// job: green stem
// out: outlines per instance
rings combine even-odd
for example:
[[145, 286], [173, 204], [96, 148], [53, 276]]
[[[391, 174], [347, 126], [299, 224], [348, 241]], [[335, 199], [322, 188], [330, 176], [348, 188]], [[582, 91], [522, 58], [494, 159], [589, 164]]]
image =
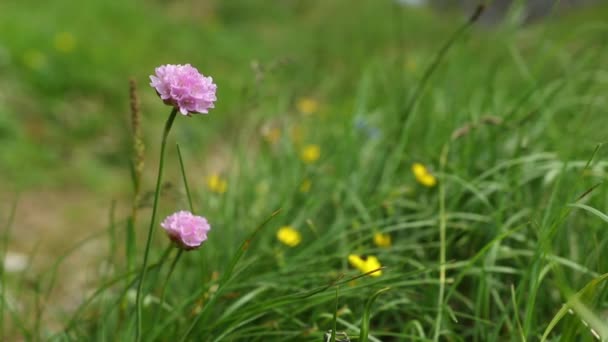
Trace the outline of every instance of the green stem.
[[[445, 204], [445, 181], [440, 178], [439, 187], [439, 222], [440, 244], [439, 276], [439, 283], [438, 306], [437, 314], [435, 322], [435, 328], [433, 338], [433, 342], [438, 342], [441, 334], [441, 328], [443, 316], [445, 291], [446, 273], [446, 258], [447, 242], [446, 238], [447, 220], [447, 216]], [[441, 173], [443, 176], [446, 167], [449, 150], [449, 145], [444, 145], [440, 159], [440, 165]]]
[[144, 253], [144, 257], [142, 269], [137, 291], [136, 300], [136, 341], [139, 342], [141, 340], [142, 322], [142, 294], [146, 271], [153, 230], [155, 225], [156, 216], [162, 179], [166, 141], [176, 115], [178, 110], [175, 106], [166, 122], [162, 138], [158, 173], [151, 219]]
[[168, 273], [163, 284], [161, 291], [160, 299], [153, 322], [152, 327], [156, 327], [159, 317], [161, 311], [162, 311], [165, 300], [166, 287], [173, 272], [177, 263], [182, 255], [184, 250], [183, 249], [179, 249], [178, 253], [173, 261], [171, 265]]
[[185, 169], [181, 152], [181, 150], [178, 143], [177, 145], [177, 149], [180, 165], [181, 172], [183, 180], [190, 209], [191, 213], [194, 213], [194, 211], [192, 199], [185, 172]]

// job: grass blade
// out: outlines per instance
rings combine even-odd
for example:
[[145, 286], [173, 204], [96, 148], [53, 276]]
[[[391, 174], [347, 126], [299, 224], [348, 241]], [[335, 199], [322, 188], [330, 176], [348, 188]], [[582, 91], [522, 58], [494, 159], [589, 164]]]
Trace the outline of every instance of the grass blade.
[[[575, 307], [579, 310], [582, 305], [579, 298], [583, 297], [587, 297], [593, 295], [593, 292], [599, 284], [608, 279], [608, 272], [592, 280], [588, 283], [578, 292], [571, 297], [566, 304], [564, 304], [560, 310], [556, 314], [550, 322], [543, 334], [541, 338], [541, 342], [547, 341], [548, 336], [555, 327], [559, 322], [568, 312], [569, 308]], [[608, 338], [608, 331], [606, 331], [606, 326], [604, 322], [603, 326], [604, 326], [602, 331], [600, 331], [600, 335], [604, 338]]]
[[337, 321], [338, 306], [339, 294], [339, 288], [337, 285], [336, 289], [335, 300], [335, 305], [333, 317], [332, 322], [332, 328], [330, 338], [330, 342], [336, 342]]
[[359, 341], [364, 342], [368, 342], [368, 337], [370, 326], [371, 308], [376, 299], [383, 293], [390, 290], [390, 286], [385, 288], [381, 289], [374, 293], [368, 300], [366, 304], [362, 319], [361, 326]]

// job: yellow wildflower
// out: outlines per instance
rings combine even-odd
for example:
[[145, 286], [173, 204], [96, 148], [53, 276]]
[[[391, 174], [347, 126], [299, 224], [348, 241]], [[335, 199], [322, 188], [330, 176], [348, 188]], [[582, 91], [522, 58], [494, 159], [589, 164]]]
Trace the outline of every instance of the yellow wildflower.
[[297, 109], [301, 114], [308, 115], [312, 114], [318, 111], [319, 105], [317, 101], [315, 99], [307, 97], [306, 97], [299, 99], [296, 104]]
[[373, 239], [376, 246], [384, 248], [390, 247], [392, 244], [391, 236], [388, 234], [379, 233], [375, 233]]
[[[376, 256], [361, 256], [352, 254], [348, 256], [349, 263], [354, 267], [358, 269], [363, 273], [367, 273], [380, 268], [382, 266]], [[378, 271], [371, 273], [370, 276], [378, 277], [378, 276], [382, 275], [382, 271], [378, 269]]]
[[320, 146], [315, 144], [309, 144], [311, 145], [306, 145], [301, 151], [300, 157], [302, 161], [308, 164], [311, 164], [317, 161], [320, 157]]
[[41, 51], [37, 50], [29, 50], [24, 53], [23, 57], [23, 61], [26, 66], [34, 70], [39, 70], [45, 67], [47, 63], [47, 59], [45, 55]]
[[310, 191], [312, 184], [311, 180], [309, 179], [304, 179], [300, 185], [299, 190], [302, 193], [307, 193]]
[[417, 181], [421, 184], [427, 187], [433, 187], [436, 185], [437, 181], [435, 177], [431, 174], [425, 166], [419, 163], [414, 163], [412, 166], [412, 171]]
[[301, 243], [301, 234], [291, 226], [283, 226], [278, 230], [276, 235], [278, 240], [282, 243], [290, 247], [294, 247]]
[[62, 53], [69, 53], [73, 51], [75, 47], [76, 43], [76, 39], [71, 33], [67, 32], [60, 32], [55, 35], [54, 40], [54, 46], [56, 50]]
[[281, 130], [277, 127], [267, 127], [262, 130], [262, 135], [265, 141], [273, 145], [277, 143], [278, 143], [281, 137]]
[[227, 190], [227, 184], [226, 180], [222, 178], [219, 175], [215, 174], [210, 175], [212, 176], [207, 177], [207, 187], [213, 192], [221, 194], [225, 193]]

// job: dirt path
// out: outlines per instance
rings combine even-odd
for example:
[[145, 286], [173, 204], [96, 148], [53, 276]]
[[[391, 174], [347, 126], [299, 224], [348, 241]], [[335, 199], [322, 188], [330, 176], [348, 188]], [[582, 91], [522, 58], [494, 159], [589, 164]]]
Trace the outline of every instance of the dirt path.
[[[56, 282], [47, 301], [43, 302], [46, 311], [43, 316], [44, 328], [59, 328], [55, 321], [57, 314], [72, 311], [95, 284], [95, 280], [99, 274], [102, 258], [108, 254], [108, 242], [107, 235], [103, 234], [74, 249], [82, 240], [106, 229], [108, 224], [109, 200], [84, 190], [54, 189], [56, 190], [28, 191], [19, 195], [15, 218], [10, 229], [10, 236], [5, 263], [7, 271], [7, 296], [22, 313], [24, 318], [29, 319], [33, 316], [25, 313], [30, 312], [36, 288], [40, 286], [44, 293], [49, 286], [49, 277], [53, 266], [60, 256], [70, 253], [57, 270]], [[5, 219], [15, 198], [14, 192], [0, 192], [0, 203], [2, 203], [2, 218]]]

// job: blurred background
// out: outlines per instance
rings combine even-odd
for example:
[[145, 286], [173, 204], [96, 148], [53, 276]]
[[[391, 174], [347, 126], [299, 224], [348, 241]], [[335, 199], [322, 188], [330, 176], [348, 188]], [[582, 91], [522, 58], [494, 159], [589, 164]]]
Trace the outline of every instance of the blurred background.
[[[208, 175], [230, 173], [230, 160], [244, 143], [254, 150], [268, 138], [268, 129], [274, 125], [303, 119], [305, 126], [314, 127], [318, 124], [308, 118], [309, 113], [336, 117], [336, 123], [358, 115], [382, 128], [383, 114], [357, 112], [362, 79], [386, 67], [402, 69], [405, 90], [419, 82], [443, 41], [469, 18], [478, 1], [420, 0], [280, 0], [183, 1], [64, 0], [6, 0], [0, 2], [0, 208], [1, 218], [7, 217], [13, 202], [18, 201], [17, 213], [12, 230], [7, 269], [18, 269], [31, 262], [33, 269], [42, 269], [76, 241], [104, 227], [112, 201], [116, 201], [119, 215], [129, 211], [131, 135], [128, 90], [129, 78], [137, 82], [143, 117], [146, 148], [145, 191], [152, 191], [162, 124], [170, 109], [162, 104], [148, 84], [156, 65], [190, 63], [218, 83], [218, 103], [209, 116], [187, 118], [171, 132], [183, 146], [194, 187], [204, 189]], [[501, 58], [509, 59], [509, 73], [499, 76], [514, 88], [496, 96], [506, 98], [515, 95], [520, 81], [540, 82], [543, 78], [533, 71], [546, 67], [541, 75], [552, 75], [551, 66], [566, 66], [570, 61], [549, 45], [553, 43], [574, 51], [582, 45], [574, 38], [561, 42], [562, 37], [608, 17], [607, 3], [593, 0], [549, 1], [493, 1], [468, 36], [456, 59], [447, 59], [449, 78], [436, 79], [442, 93], [454, 95], [453, 103], [437, 104], [439, 109], [473, 107], [483, 90], [468, 91], [467, 86], [503, 69]], [[105, 243], [98, 240], [68, 263], [68, 269], [80, 270], [104, 253]], [[87, 276], [75, 271], [62, 282], [63, 301], [69, 301], [67, 294], [82, 290]], [[420, 137], [421, 154], [438, 155], [440, 143]], [[560, 132], [547, 129], [548, 145], [558, 148]], [[399, 91], [378, 81], [378, 103], [383, 95]], [[596, 45], [606, 41], [605, 32], [588, 30]], [[599, 127], [573, 133], [600, 139]], [[339, 128], [329, 141], [341, 138]], [[537, 50], [539, 40], [550, 43]]]

